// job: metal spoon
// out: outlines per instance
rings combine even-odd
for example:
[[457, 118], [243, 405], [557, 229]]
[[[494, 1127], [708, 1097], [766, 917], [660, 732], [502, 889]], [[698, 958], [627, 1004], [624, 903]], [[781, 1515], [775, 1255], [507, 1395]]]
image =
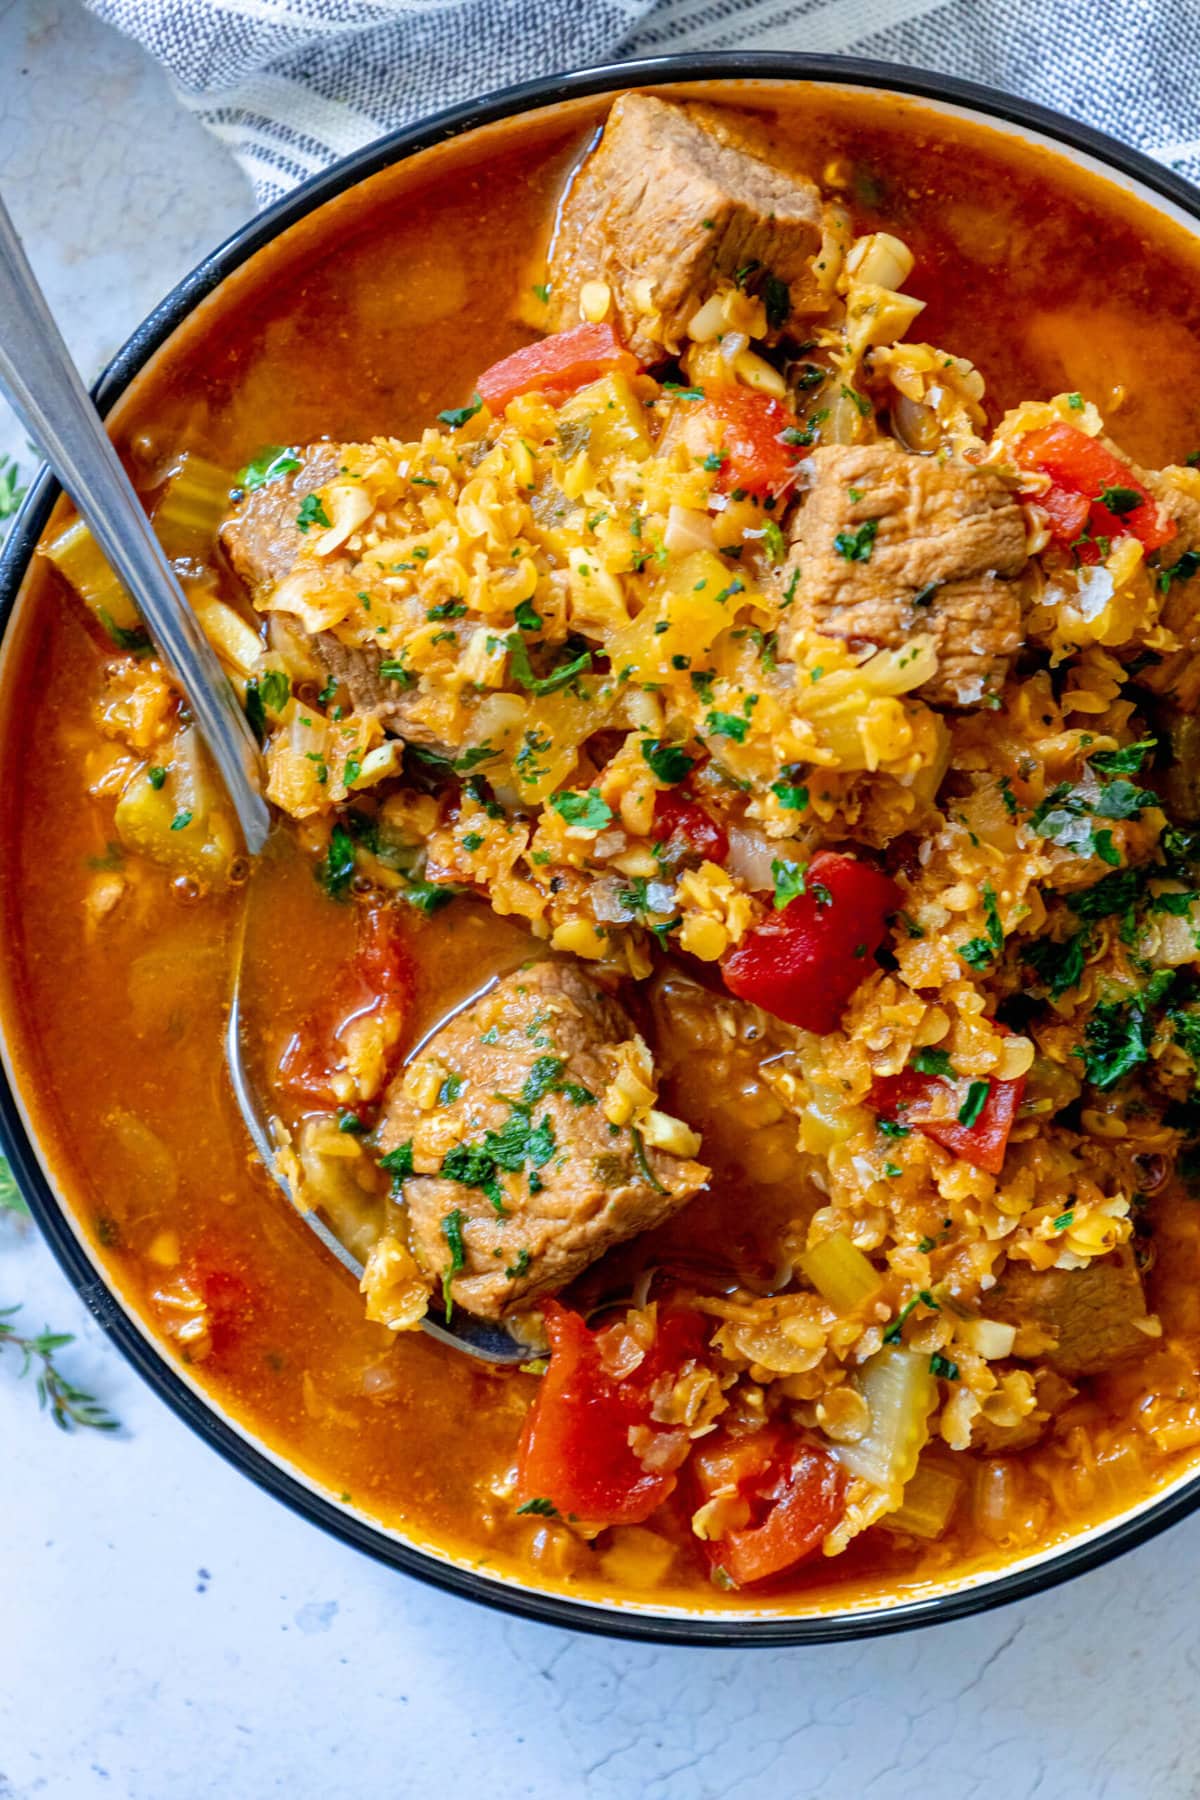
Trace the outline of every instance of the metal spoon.
[[[4, 204], [0, 199], [0, 385], [76, 505], [111, 568], [134, 601], [158, 649], [182, 688], [234, 807], [249, 854], [257, 857], [266, 844], [271, 821], [264, 795], [261, 757], [241, 706], [189, 604], [75, 368]], [[241, 997], [245, 910], [238, 935], [226, 1048], [232, 1087], [249, 1135], [265, 1165], [293, 1204], [298, 1204], [278, 1163], [279, 1145], [244, 1064]], [[526, 1360], [531, 1353], [502, 1328], [459, 1311], [450, 1326], [431, 1319], [423, 1327], [438, 1340], [487, 1362], [508, 1363]], [[300, 1204], [301, 1214], [330, 1252], [359, 1279], [363, 1268], [317, 1214]]]
[[[234, 978], [226, 1034], [226, 1060], [239, 1110], [259, 1157], [283, 1193], [327, 1249], [360, 1282], [364, 1265], [341, 1241], [320, 1211], [308, 1204], [302, 1185], [297, 1192], [284, 1170], [280, 1153], [287, 1145], [286, 1128], [269, 1109], [248, 1066], [246, 1054], [246, 1028], [243, 981], [250, 895], [239, 919], [234, 950]], [[515, 1364], [527, 1361], [535, 1352], [515, 1338], [501, 1325], [469, 1314], [457, 1308], [449, 1324], [429, 1314], [421, 1321], [422, 1329], [437, 1340], [482, 1361], [497, 1364]]]
[[7, 210], [0, 199], [0, 385], [77, 507], [112, 570], [134, 601], [159, 652], [178, 679], [231, 800], [251, 856], [264, 846], [270, 824], [257, 745], [238, 700], [195, 616], [77, 372], [28, 261]]

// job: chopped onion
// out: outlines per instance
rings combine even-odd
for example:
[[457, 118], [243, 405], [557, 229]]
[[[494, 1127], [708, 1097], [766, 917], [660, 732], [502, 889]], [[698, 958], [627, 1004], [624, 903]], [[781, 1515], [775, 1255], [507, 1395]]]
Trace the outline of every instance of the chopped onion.
[[730, 847], [726, 865], [732, 875], [744, 882], [752, 892], [770, 892], [774, 886], [772, 864], [775, 859], [793, 861], [804, 860], [802, 844], [796, 839], [772, 840], [759, 830], [745, 826], [733, 826], [728, 831]]
[[684, 555], [697, 550], [716, 550], [712, 522], [706, 513], [673, 503], [669, 508], [668, 519], [663, 539], [666, 548], [671, 554]]

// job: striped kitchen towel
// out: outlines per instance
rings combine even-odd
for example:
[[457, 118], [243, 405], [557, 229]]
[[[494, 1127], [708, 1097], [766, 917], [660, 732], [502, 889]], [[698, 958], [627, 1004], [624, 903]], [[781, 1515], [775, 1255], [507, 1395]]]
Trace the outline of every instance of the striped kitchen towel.
[[969, 77], [1057, 107], [1140, 147], [1200, 183], [1200, 90], [1195, 77], [1198, 0], [672, 0], [84, 0], [96, 15], [136, 38], [166, 66], [185, 102], [242, 160], [261, 204], [387, 129], [516, 81], [605, 61], [677, 51], [766, 50], [842, 51]]

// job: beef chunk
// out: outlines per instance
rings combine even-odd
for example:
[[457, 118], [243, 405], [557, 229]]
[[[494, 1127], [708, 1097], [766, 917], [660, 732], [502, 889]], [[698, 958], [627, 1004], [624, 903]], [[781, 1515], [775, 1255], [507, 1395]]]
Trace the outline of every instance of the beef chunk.
[[1097, 1374], [1147, 1349], [1148, 1333], [1142, 1328], [1148, 1317], [1142, 1283], [1131, 1252], [1123, 1251], [1091, 1262], [1081, 1269], [1040, 1271], [1010, 1263], [985, 1303], [988, 1315], [1017, 1326], [1014, 1355], [1042, 1362], [1067, 1379]]
[[[291, 571], [303, 540], [295, 524], [302, 498], [331, 481], [344, 465], [344, 445], [316, 443], [300, 451], [301, 467], [287, 475], [268, 482], [249, 493], [222, 528], [221, 539], [232, 566], [255, 597], [275, 589]], [[442, 754], [452, 754], [436, 735], [412, 715], [419, 698], [400, 684], [380, 675], [381, 652], [373, 645], [363, 646], [343, 643], [333, 632], [322, 632], [309, 639], [310, 648], [327, 681], [335, 682], [336, 701], [347, 712], [376, 712], [389, 732]]]
[[384, 1153], [412, 1143], [415, 1174], [403, 1182], [412, 1250], [428, 1275], [441, 1278], [452, 1268], [452, 1245], [460, 1230], [464, 1264], [450, 1284], [452, 1302], [477, 1315], [496, 1318], [560, 1288], [613, 1245], [659, 1223], [697, 1193], [709, 1171], [694, 1161], [638, 1144], [628, 1126], [613, 1130], [602, 1103], [617, 1066], [612, 1051], [634, 1039], [634, 1026], [622, 1008], [582, 969], [563, 962], [541, 962], [506, 977], [440, 1030], [389, 1090], [378, 1140]]
[[731, 277], [755, 264], [789, 286], [792, 307], [811, 309], [816, 289], [813, 265], [822, 241], [822, 208], [818, 190], [807, 181], [774, 168], [741, 145], [707, 113], [642, 94], [626, 94], [613, 105], [601, 141], [575, 178], [564, 203], [551, 257], [551, 302], [559, 329], [577, 323], [579, 291], [584, 281], [601, 280], [609, 284], [621, 333], [638, 359], [651, 365], [682, 349], [687, 323], [721, 276]]
[[343, 449], [337, 444], [315, 443], [300, 451], [301, 466], [287, 475], [269, 481], [249, 493], [221, 528], [221, 541], [234, 570], [254, 595], [277, 586], [291, 570], [302, 541], [295, 523], [303, 497], [330, 482], [342, 467]]
[[935, 637], [939, 670], [923, 691], [935, 704], [968, 705], [999, 687], [1021, 638], [1019, 593], [1012, 580], [1026, 564], [1024, 524], [1018, 505], [994, 468], [945, 464], [881, 443], [867, 446], [818, 448], [808, 462], [811, 486], [791, 525], [791, 553], [783, 575], [786, 588], [795, 580], [792, 632], [782, 635], [784, 651], [789, 654], [796, 627], [879, 647], [899, 648], [919, 633]]

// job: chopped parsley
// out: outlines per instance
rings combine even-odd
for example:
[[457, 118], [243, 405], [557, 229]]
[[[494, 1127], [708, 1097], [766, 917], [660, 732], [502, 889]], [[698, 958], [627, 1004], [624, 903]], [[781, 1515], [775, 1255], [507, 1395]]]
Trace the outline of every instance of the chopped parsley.
[[529, 599], [520, 601], [514, 610], [514, 622], [520, 630], [531, 633], [540, 631], [544, 622], [541, 616], [536, 610]]
[[1081, 981], [1085, 965], [1089, 935], [1086, 930], [1082, 930], [1061, 942], [1050, 939], [1039, 939], [1027, 945], [1024, 950], [1024, 959], [1031, 966], [1048, 989], [1053, 998], [1058, 998]]
[[613, 817], [612, 810], [600, 795], [598, 790], [593, 788], [585, 792], [565, 790], [553, 794], [550, 799], [551, 806], [568, 825], [599, 831], [608, 825]]
[[566, 687], [592, 667], [592, 652], [586, 649], [569, 662], [562, 664], [543, 677], [536, 676], [530, 661], [528, 648], [519, 631], [513, 631], [504, 640], [509, 653], [511, 671], [515, 679], [526, 691], [539, 696], [549, 695]]
[[296, 526], [305, 535], [313, 524], [329, 529], [331, 521], [318, 494], [310, 493], [302, 500], [299, 512], [296, 518]]
[[910, 1066], [918, 1073], [953, 1078], [954, 1072], [949, 1053], [943, 1049], [927, 1047], [916, 1051], [910, 1058]]
[[768, 327], [773, 330], [780, 330], [788, 319], [791, 309], [790, 291], [787, 283], [768, 269], [763, 276], [761, 291]]
[[147, 778], [152, 788], [156, 790], [161, 790], [167, 778], [167, 769], [160, 766], [151, 766], [147, 772]]
[[870, 559], [878, 530], [879, 520], [867, 519], [854, 531], [840, 531], [834, 536], [833, 544], [834, 550], [848, 562], [865, 562]]
[[175, 815], [171, 822], [169, 829], [173, 832], [185, 829], [192, 823], [193, 813], [189, 810], [182, 810]]
[[332, 827], [326, 856], [316, 864], [316, 876], [330, 898], [341, 899], [345, 897], [355, 870], [355, 853], [353, 840], [344, 826], [339, 823]]
[[413, 1155], [413, 1144], [410, 1139], [379, 1159], [380, 1166], [392, 1176], [392, 1194], [397, 1197], [401, 1193], [404, 1181], [412, 1177], [414, 1172]]
[[452, 429], [460, 428], [482, 410], [483, 402], [479, 393], [475, 392], [470, 403], [462, 408], [441, 410], [437, 415], [439, 421]]
[[714, 710], [708, 712], [706, 720], [706, 730], [712, 737], [727, 737], [738, 743], [745, 742], [749, 721], [745, 718], [724, 712]]
[[277, 446], [266, 446], [239, 472], [236, 478], [236, 487], [254, 492], [268, 483], [301, 468], [301, 461], [293, 449]]
[[118, 625], [105, 607], [98, 607], [99, 619], [109, 637], [116, 647], [137, 656], [143, 656], [150, 651], [151, 645], [149, 636], [144, 627], [125, 628]]
[[884, 1332], [883, 1343], [893, 1343], [901, 1339], [904, 1324], [918, 1304], [922, 1304], [934, 1311], [940, 1311], [939, 1304], [928, 1290], [922, 1289], [906, 1303]]
[[968, 1129], [975, 1125], [979, 1118], [987, 1101], [990, 1090], [990, 1083], [986, 1080], [971, 1080], [966, 1095], [958, 1110], [957, 1117], [959, 1123]]
[[1146, 496], [1139, 491], [1123, 486], [1116, 485], [1103, 488], [1095, 498], [1099, 504], [1115, 515], [1124, 516], [1146, 503]]
[[806, 890], [806, 875], [807, 865], [775, 858], [770, 866], [774, 883], [774, 910], [782, 910], [793, 900], [803, 895]]
[[1164, 997], [1173, 977], [1173, 971], [1160, 971], [1139, 994], [1125, 1001], [1105, 1001], [1097, 1004], [1086, 1022], [1083, 1056], [1088, 1082], [1102, 1090], [1113, 1087], [1147, 1061], [1154, 1027], [1149, 1009]]
[[999, 915], [995, 891], [989, 882], [984, 882], [981, 892], [984, 903], [985, 935], [971, 940], [959, 946], [957, 953], [970, 967], [980, 970], [987, 969], [1004, 948], [1004, 934]]
[[938, 1351], [931, 1355], [929, 1365], [930, 1373], [937, 1377], [953, 1381], [958, 1381], [960, 1372], [957, 1364]]
[[1155, 750], [1158, 741], [1154, 738], [1149, 738], [1114, 751], [1096, 751], [1089, 759], [1090, 766], [1108, 775], [1138, 775], [1146, 757]]
[[442, 1289], [445, 1314], [448, 1321], [452, 1314], [451, 1283], [454, 1276], [465, 1267], [465, 1247], [463, 1238], [464, 1212], [456, 1207], [441, 1220], [441, 1230], [450, 1252], [450, 1261], [442, 1277]]
[[532, 1066], [523, 1086], [521, 1100], [523, 1105], [531, 1107], [556, 1087], [565, 1065], [564, 1059], [554, 1055], [542, 1055], [537, 1058]]
[[[654, 738], [642, 738], [640, 747], [643, 758], [657, 779], [666, 784], [673, 785], [683, 781], [695, 766], [695, 759], [677, 744], [670, 744]], [[693, 674], [693, 683], [697, 677]]]
[[1158, 585], [1161, 592], [1166, 595], [1175, 581], [1190, 580], [1200, 569], [1200, 552], [1193, 550], [1186, 550], [1172, 565], [1158, 570]]
[[771, 791], [784, 809], [800, 811], [806, 810], [810, 801], [809, 788], [782, 778], [771, 784]]
[[[526, 1515], [531, 1515], [551, 1518], [560, 1516], [558, 1510], [548, 1498], [537, 1496], [526, 1501], [516, 1508], [517, 1516]], [[521, 1252], [527, 1259], [529, 1252]], [[512, 1271], [506, 1271], [506, 1275], [511, 1277]]]

